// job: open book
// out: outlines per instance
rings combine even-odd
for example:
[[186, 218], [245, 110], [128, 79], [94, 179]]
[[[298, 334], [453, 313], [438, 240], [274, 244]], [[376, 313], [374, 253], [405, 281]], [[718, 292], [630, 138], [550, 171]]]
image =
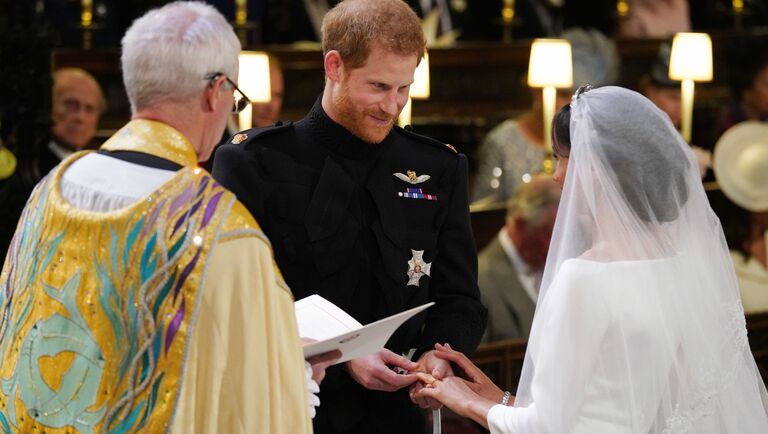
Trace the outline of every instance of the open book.
[[340, 363], [376, 352], [382, 349], [391, 336], [402, 323], [418, 313], [432, 306], [434, 301], [402, 312], [363, 326], [348, 314], [332, 303], [318, 295], [312, 295], [294, 303], [299, 333], [302, 338], [309, 338], [318, 341], [304, 345], [303, 349], [305, 358], [320, 354], [337, 349], [342, 352], [342, 357], [335, 363]]

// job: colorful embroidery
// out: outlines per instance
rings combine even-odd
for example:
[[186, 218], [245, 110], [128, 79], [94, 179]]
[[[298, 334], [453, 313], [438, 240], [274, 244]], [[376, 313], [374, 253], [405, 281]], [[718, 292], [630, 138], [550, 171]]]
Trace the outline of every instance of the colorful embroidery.
[[9, 432], [28, 432], [43, 428], [82, 433], [102, 432], [121, 433], [166, 431], [176, 405], [187, 348], [207, 254], [214, 245], [221, 222], [235, 198], [204, 173], [187, 168], [178, 173], [176, 181], [138, 205], [96, 220], [90, 212], [73, 209], [56, 196], [60, 171], [54, 172], [33, 194], [23, 216], [24, 225], [13, 240], [0, 281], [0, 406], [0, 427]]

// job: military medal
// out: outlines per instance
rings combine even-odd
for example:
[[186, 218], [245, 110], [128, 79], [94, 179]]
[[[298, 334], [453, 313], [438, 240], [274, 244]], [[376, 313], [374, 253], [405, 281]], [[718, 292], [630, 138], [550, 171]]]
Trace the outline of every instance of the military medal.
[[[422, 188], [412, 188], [408, 187], [405, 192], [398, 192], [398, 196], [400, 197], [412, 199], [421, 199], [433, 201], [437, 201], [437, 196], [423, 192]], [[413, 185], [417, 185], [430, 179], [431, 177], [425, 174], [419, 175], [413, 170], [407, 170], [406, 174], [400, 173], [394, 173], [393, 175], [399, 179]]]
[[423, 275], [430, 276], [431, 263], [426, 263], [423, 259], [424, 250], [415, 250], [411, 249], [412, 253], [412, 257], [408, 262], [409, 268], [407, 274], [409, 278], [407, 285], [419, 286], [419, 280]]
[[413, 199], [421, 199], [434, 201], [438, 200], [436, 195], [428, 194], [424, 193], [421, 188], [407, 188], [405, 192], [398, 192], [398, 196], [401, 197]]
[[247, 134], [243, 133], [238, 133], [232, 138], [231, 143], [236, 144], [236, 145], [241, 143], [247, 139], [248, 138]]
[[424, 182], [430, 179], [430, 176], [425, 174], [421, 175], [417, 175], [415, 171], [409, 170], [405, 172], [407, 174], [397, 173], [392, 174], [399, 179], [414, 185]]

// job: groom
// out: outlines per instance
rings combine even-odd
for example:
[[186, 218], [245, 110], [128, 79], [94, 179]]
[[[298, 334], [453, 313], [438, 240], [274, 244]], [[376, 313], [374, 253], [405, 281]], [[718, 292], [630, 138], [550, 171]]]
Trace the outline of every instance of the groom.
[[[467, 353], [473, 351], [482, 336], [486, 312], [479, 299], [476, 274], [476, 254], [468, 214], [466, 158], [451, 147], [392, 125], [406, 102], [416, 67], [423, 55], [425, 44], [418, 16], [401, 0], [344, 0], [325, 16], [323, 26], [325, 90], [307, 116], [297, 123], [241, 132], [215, 153], [214, 177], [237, 195], [258, 220], [271, 241], [277, 262], [296, 299], [318, 293], [366, 324], [432, 300], [436, 305], [405, 323], [388, 342], [387, 349], [328, 370], [314, 427], [316, 433], [424, 433], [423, 413], [413, 405], [407, 387], [414, 393], [420, 386], [413, 374], [395, 374], [391, 367], [429, 372], [440, 378], [452, 374], [450, 364], [434, 356], [434, 343], [447, 342]], [[427, 400], [413, 401], [427, 408]]]

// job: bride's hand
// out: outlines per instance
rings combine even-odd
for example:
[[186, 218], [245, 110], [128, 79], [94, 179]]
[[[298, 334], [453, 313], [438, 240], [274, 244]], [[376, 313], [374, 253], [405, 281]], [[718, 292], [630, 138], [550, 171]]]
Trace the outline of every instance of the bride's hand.
[[435, 356], [454, 363], [465, 373], [464, 377], [468, 380], [467, 385], [473, 392], [482, 397], [495, 403], [500, 403], [505, 393], [499, 388], [475, 365], [463, 353], [452, 350], [449, 344], [442, 345], [437, 343], [435, 347], [437, 351], [433, 352]]
[[472, 388], [472, 383], [456, 376], [444, 378], [443, 380], [438, 380], [429, 374], [420, 372], [415, 374], [423, 384], [427, 385], [414, 393], [416, 398], [431, 398], [440, 402], [462, 416], [473, 420], [487, 428], [487, 416], [488, 412], [496, 403], [479, 396]]

